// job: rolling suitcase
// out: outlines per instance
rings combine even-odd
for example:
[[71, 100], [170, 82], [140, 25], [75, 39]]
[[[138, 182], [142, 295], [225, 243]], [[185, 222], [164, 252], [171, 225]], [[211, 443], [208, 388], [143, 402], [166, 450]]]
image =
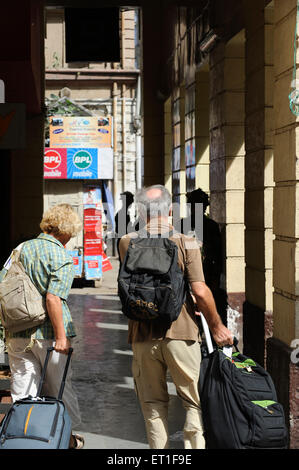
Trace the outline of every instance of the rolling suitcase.
[[206, 321], [201, 313], [206, 342], [202, 350], [202, 360], [199, 385], [206, 449], [285, 449], [288, 445], [288, 435], [283, 407], [277, 400], [277, 396], [274, 384], [271, 377], [267, 371], [252, 359], [240, 353], [235, 341], [234, 345], [236, 350], [233, 354], [233, 347], [225, 348], [214, 348]]
[[71, 435], [71, 421], [68, 413], [62, 400], [66, 377], [73, 349], [70, 347], [67, 359], [58, 396], [58, 398], [46, 397], [41, 397], [41, 392], [45, 377], [50, 354], [55, 349], [52, 347], [47, 349], [47, 353], [36, 397], [29, 396], [23, 399], [16, 401], [2, 421], [0, 429], [0, 449], [68, 449]]

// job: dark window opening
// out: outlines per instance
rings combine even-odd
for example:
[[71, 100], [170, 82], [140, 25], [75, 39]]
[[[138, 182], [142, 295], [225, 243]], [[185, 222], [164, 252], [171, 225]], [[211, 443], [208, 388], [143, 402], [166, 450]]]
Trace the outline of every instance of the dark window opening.
[[120, 62], [120, 57], [119, 17], [119, 8], [65, 8], [65, 15], [66, 53], [66, 62]]

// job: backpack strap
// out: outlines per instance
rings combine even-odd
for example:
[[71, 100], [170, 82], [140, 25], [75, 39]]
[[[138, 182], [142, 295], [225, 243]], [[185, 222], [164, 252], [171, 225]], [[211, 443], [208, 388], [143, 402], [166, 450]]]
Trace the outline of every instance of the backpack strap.
[[9, 257], [5, 263], [3, 267], [7, 271], [9, 270], [13, 261], [18, 261], [19, 259], [21, 250], [24, 244], [24, 242], [23, 242], [14, 249], [11, 253]]

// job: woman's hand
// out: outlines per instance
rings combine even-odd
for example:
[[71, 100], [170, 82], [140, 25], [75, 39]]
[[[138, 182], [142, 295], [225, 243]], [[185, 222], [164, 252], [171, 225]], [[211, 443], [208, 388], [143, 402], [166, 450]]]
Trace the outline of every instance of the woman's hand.
[[66, 338], [60, 338], [62, 339], [57, 338], [54, 346], [55, 350], [56, 351], [63, 354], [68, 354], [70, 346], [71, 346], [69, 339], [65, 337]]

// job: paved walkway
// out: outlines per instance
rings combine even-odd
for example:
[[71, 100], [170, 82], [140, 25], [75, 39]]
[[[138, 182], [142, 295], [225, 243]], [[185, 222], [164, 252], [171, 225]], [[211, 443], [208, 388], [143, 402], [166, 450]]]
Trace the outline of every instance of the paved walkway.
[[[82, 416], [82, 424], [79, 431], [85, 436], [86, 444], [85, 449], [148, 449], [145, 432], [144, 422], [135, 393], [131, 371], [132, 352], [127, 342], [127, 321], [121, 312], [120, 302], [117, 293], [116, 282], [118, 271], [118, 263], [117, 259], [112, 259], [113, 270], [104, 273], [103, 280], [100, 286], [94, 287], [73, 288], [68, 302], [76, 325], [77, 337], [74, 344], [73, 363], [73, 384], [78, 395]], [[184, 411], [180, 402], [175, 393], [174, 385], [169, 381], [170, 400], [169, 413], [169, 422], [171, 449], [183, 449], [182, 430], [184, 419]]]

